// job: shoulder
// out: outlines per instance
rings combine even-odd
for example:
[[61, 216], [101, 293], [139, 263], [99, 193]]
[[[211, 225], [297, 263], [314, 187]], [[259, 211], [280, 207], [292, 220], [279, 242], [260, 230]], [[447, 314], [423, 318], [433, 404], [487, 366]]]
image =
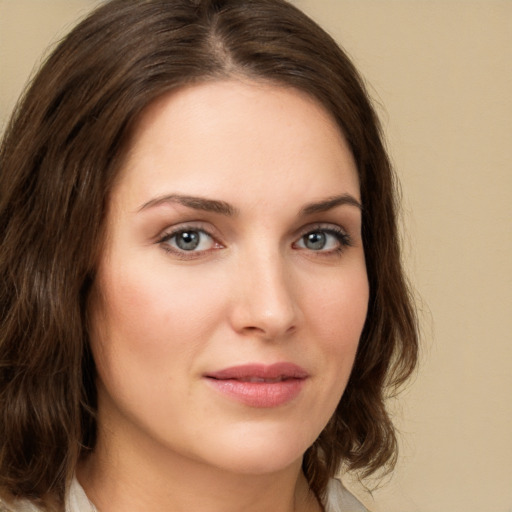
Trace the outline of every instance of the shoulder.
[[[66, 495], [66, 500], [64, 508], [66, 512], [96, 512], [95, 508], [89, 501], [83, 489], [76, 478], [73, 479]], [[43, 512], [43, 510], [26, 499], [22, 499], [6, 502], [0, 497], [0, 512]]]
[[41, 512], [41, 509], [40, 509], [30, 502], [26, 500], [17, 500], [8, 504], [0, 498], [0, 512]]
[[97, 510], [94, 506], [89, 500], [84, 490], [78, 481], [75, 477], [72, 481], [67, 494], [65, 508], [66, 512], [97, 512]]
[[328, 485], [326, 499], [326, 503], [325, 512], [369, 512], [367, 508], [344, 487], [340, 480], [332, 478]]

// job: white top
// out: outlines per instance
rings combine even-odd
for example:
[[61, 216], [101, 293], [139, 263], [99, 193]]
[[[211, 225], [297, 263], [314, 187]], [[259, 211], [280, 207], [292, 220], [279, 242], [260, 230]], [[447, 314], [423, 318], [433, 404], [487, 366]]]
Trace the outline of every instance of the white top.
[[[369, 512], [342, 484], [339, 480], [333, 479], [329, 482], [327, 493], [326, 512]], [[65, 512], [97, 512], [97, 510], [87, 497], [83, 488], [75, 478], [72, 482], [66, 499]], [[40, 512], [37, 507], [26, 501], [19, 501], [14, 508], [8, 508], [0, 502], [0, 512]]]
[[369, 512], [367, 508], [348, 491], [338, 479], [331, 479], [328, 485], [327, 492], [327, 498], [325, 506], [325, 512]]

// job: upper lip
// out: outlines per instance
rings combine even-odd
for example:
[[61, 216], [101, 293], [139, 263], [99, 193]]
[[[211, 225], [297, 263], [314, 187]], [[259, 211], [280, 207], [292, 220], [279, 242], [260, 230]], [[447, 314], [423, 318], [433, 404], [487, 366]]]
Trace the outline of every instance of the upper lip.
[[269, 365], [254, 363], [225, 368], [218, 371], [209, 372], [205, 374], [206, 377], [221, 380], [266, 381], [277, 381], [289, 379], [304, 379], [309, 376], [308, 372], [303, 368], [293, 363], [287, 362], [280, 362]]

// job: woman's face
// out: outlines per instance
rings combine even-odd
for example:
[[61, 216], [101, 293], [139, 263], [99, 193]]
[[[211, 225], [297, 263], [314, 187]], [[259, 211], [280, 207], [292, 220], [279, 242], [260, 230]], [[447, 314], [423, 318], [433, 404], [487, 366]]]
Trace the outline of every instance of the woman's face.
[[347, 384], [367, 310], [368, 286], [362, 242], [359, 182], [353, 158], [336, 124], [316, 101], [294, 89], [232, 80], [189, 86], [159, 99], [142, 116], [129, 153], [111, 197], [105, 245], [90, 306], [92, 322], [91, 342], [98, 372], [99, 439], [110, 437], [114, 446], [129, 451], [134, 460], [155, 457], [177, 458], [240, 473], [259, 474], [283, 469], [297, 463], [328, 422]]

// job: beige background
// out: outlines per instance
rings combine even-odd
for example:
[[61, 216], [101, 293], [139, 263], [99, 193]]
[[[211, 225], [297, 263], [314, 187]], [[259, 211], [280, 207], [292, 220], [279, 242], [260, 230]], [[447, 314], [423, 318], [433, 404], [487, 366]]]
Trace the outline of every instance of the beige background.
[[[297, 4], [313, 16], [341, 42], [365, 76], [381, 114], [391, 152], [403, 185], [406, 259], [411, 278], [421, 298], [424, 345], [421, 372], [394, 408], [402, 434], [402, 454], [395, 476], [371, 497], [355, 489], [375, 512], [512, 512], [512, 235], [512, 175], [510, 151], [512, 144], [512, 1], [472, 0], [296, 0]], [[70, 28], [74, 20], [96, 4], [96, 0], [0, 0], [0, 128], [4, 123], [16, 99], [44, 51]]]

